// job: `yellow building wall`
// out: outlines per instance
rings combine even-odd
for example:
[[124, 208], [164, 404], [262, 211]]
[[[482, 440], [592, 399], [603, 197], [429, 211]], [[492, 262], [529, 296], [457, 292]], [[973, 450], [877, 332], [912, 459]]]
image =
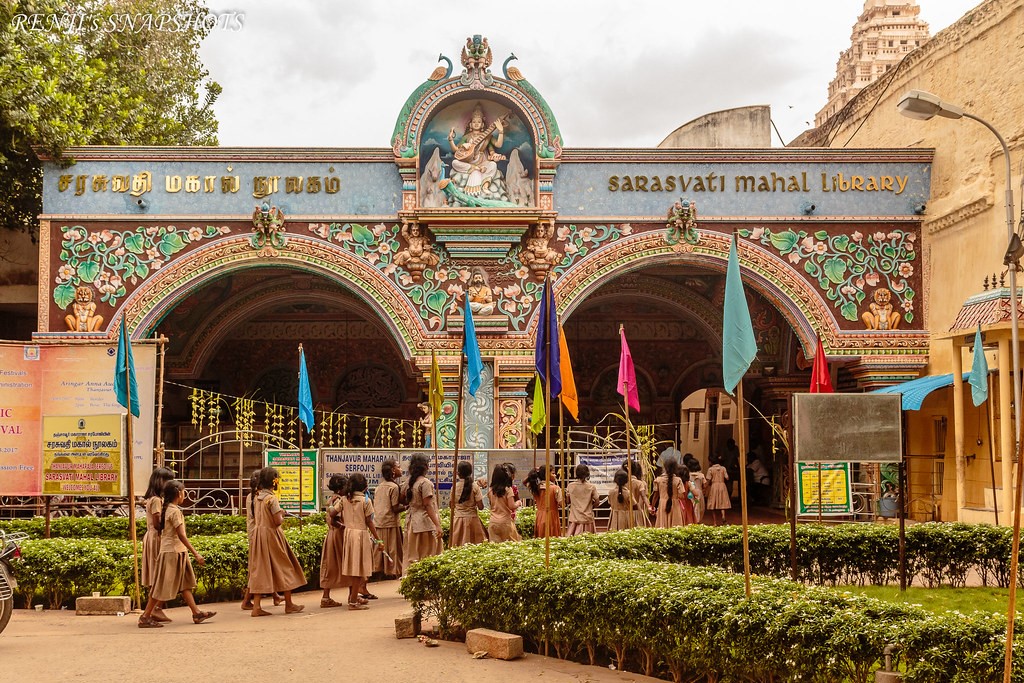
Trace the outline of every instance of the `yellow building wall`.
[[[1018, 192], [1014, 222], [1020, 214], [1021, 161], [1024, 157], [1024, 61], [1018, 58], [1024, 51], [1024, 0], [987, 0], [910, 55], [892, 78], [882, 78], [867, 88], [832, 123], [802, 135], [793, 145], [866, 148], [934, 147], [931, 192], [922, 229], [925, 322], [933, 337], [926, 374], [933, 375], [952, 372], [951, 347], [945, 337], [966, 298], [983, 291], [983, 278], [1003, 273], [1002, 259], [1008, 242], [1004, 196], [1007, 184], [1004, 155], [995, 136], [980, 123], [968, 119], [917, 121], [898, 114], [897, 103], [909, 89], [925, 90], [990, 122], [1002, 135], [1010, 148], [1013, 176], [1010, 188]], [[933, 418], [945, 415], [947, 423], [941, 519], [957, 520], [952, 388], [930, 395], [921, 411], [907, 413], [908, 454], [934, 449]], [[966, 457], [967, 508], [982, 508], [991, 506], [991, 481], [988, 428], [984, 423], [984, 408], [975, 409], [966, 388], [964, 449]], [[912, 502], [926, 490], [930, 475], [922, 460], [911, 460]], [[970, 350], [964, 355], [964, 370], [970, 370]], [[1001, 486], [1000, 462], [997, 458], [995, 477]], [[974, 520], [974, 511], [967, 509], [962, 517]], [[998, 459], [998, 420], [994, 447]], [[995, 391], [989, 403], [997, 410]]]

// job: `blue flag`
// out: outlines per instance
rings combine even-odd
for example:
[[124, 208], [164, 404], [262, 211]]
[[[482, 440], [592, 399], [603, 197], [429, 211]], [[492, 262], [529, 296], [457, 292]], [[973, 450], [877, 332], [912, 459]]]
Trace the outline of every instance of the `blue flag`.
[[747, 303], [744, 293], [738, 260], [737, 238], [734, 232], [730, 249], [725, 285], [723, 327], [723, 382], [726, 390], [731, 396], [756, 356], [757, 347]]
[[140, 417], [140, 407], [133, 355], [127, 329], [126, 317], [122, 316], [116, 356], [114, 386], [117, 400], [120, 405], [126, 408], [130, 408], [130, 413], [136, 417]]
[[970, 384], [972, 393], [972, 400], [975, 407], [979, 406], [988, 399], [988, 367], [982, 344], [981, 326], [979, 321], [976, 332], [973, 351], [974, 355], [973, 361], [968, 383]]
[[[535, 365], [541, 381], [550, 383], [550, 394], [553, 399], [561, 394], [561, 381], [559, 331], [559, 325], [550, 278], [545, 279], [540, 308], [535, 354]], [[550, 362], [550, 378], [548, 374], [548, 366]]]
[[469, 302], [468, 293], [465, 297], [464, 332], [464, 340], [462, 350], [467, 359], [468, 381], [468, 389], [471, 396], [475, 395], [481, 383], [483, 365]]
[[308, 374], [303, 350], [300, 344], [299, 351], [300, 358], [298, 399], [299, 413], [300, 420], [306, 427], [307, 431], [312, 431], [314, 426], [314, 419], [313, 406]]

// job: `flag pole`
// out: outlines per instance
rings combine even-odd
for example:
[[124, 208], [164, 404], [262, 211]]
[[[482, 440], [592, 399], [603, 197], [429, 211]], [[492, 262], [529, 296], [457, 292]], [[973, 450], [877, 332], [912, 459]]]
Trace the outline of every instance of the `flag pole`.
[[437, 420], [433, 420], [432, 429], [432, 434], [433, 454], [435, 466], [435, 490], [439, 492], [439, 465], [438, 440], [438, 435]]
[[122, 311], [122, 334], [125, 341], [124, 367], [117, 370], [124, 373], [127, 398], [126, 433], [125, 449], [127, 456], [127, 466], [130, 538], [132, 543], [133, 553], [134, 592], [135, 602], [139, 610], [143, 608], [140, 589], [139, 554], [137, 536], [136, 519], [133, 445], [132, 412], [132, 392], [130, 372], [129, 368], [130, 344], [127, 326], [126, 313]]
[[[986, 396], [985, 407], [985, 415], [987, 434], [987, 438], [990, 456], [989, 460], [993, 494], [994, 522], [995, 526], [999, 526], [999, 519], [998, 506], [999, 502], [998, 498], [995, 494], [996, 488], [995, 461], [993, 438], [993, 434], [991, 412], [989, 408], [989, 402]], [[991, 395], [991, 387], [990, 378], [986, 376], [986, 383], [990, 391], [987, 395]]]
[[[559, 424], [558, 431], [559, 447], [563, 490], [567, 490], [570, 474], [566, 459], [566, 449], [564, 439], [564, 405], [561, 395], [559, 397]], [[561, 517], [561, 523], [563, 527], [568, 526], [568, 505], [563, 505]], [[560, 357], [560, 363], [562, 362]]]
[[746, 461], [747, 445], [747, 426], [745, 418], [745, 406], [743, 396], [743, 382], [741, 378], [737, 385], [736, 392], [738, 407], [738, 417], [740, 425], [739, 435], [740, 439], [739, 447], [740, 451], [740, 487], [744, 577], [746, 597], [751, 597], [750, 561], [749, 552], [747, 491]]
[[[301, 408], [300, 410], [299, 422], [297, 431], [298, 433], [298, 451], [299, 469], [298, 492], [298, 511], [299, 527], [301, 528], [303, 524], [303, 492], [304, 458], [302, 438], [303, 434], [303, 422], [301, 418]], [[299, 342], [298, 349], [299, 354], [300, 374], [303, 358], [303, 346]]]
[[[550, 439], [550, 379], [551, 369], [550, 356], [550, 340], [548, 340], [547, 359], [547, 377], [545, 381], [545, 470], [545, 476], [546, 488], [544, 494], [548, 497], [549, 514], [550, 516], [550, 507], [556, 503], [555, 497], [551, 495], [551, 465], [550, 460], [551, 456]], [[544, 520], [545, 534], [545, 568], [550, 569], [550, 538], [552, 530], [548, 524], [548, 520]], [[559, 536], [561, 531], [559, 518], [556, 511], [555, 519], [559, 522]], [[541, 324], [546, 324], [546, 321], [541, 321]]]
[[[630, 494], [628, 504], [629, 517], [628, 528], [632, 528], [635, 524], [634, 508], [632, 490], [632, 460], [630, 446], [630, 436], [631, 428], [630, 424], [629, 397], [628, 379], [622, 384], [622, 391], [624, 402], [624, 411], [626, 431], [627, 481], [630, 490]], [[624, 326], [620, 323], [619, 329], [620, 341], [624, 332]]]
[[[463, 355], [460, 351], [459, 361], [458, 384], [458, 395], [455, 442], [454, 446], [452, 482], [452, 486], [449, 497], [449, 506], [451, 513], [450, 520], [453, 518], [455, 505], [455, 486], [457, 474], [457, 466], [461, 443], [463, 435], [463, 422], [464, 382]], [[463, 345], [465, 348], [465, 339]]]

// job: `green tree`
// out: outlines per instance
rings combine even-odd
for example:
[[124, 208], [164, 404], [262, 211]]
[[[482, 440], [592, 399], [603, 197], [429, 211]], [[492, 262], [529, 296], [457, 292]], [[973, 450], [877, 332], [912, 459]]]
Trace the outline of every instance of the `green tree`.
[[42, 166], [35, 151], [69, 164], [74, 162], [63, 153], [69, 147], [79, 145], [215, 145], [218, 126], [212, 107], [222, 88], [211, 80], [198, 55], [199, 45], [210, 30], [202, 0], [0, 0], [0, 189], [0, 228], [34, 231], [42, 205]]

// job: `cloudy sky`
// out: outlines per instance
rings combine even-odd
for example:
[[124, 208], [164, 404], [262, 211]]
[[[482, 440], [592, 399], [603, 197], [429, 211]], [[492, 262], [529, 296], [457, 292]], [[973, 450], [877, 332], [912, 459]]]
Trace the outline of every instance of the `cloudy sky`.
[[[487, 37], [494, 53], [494, 74], [511, 51], [519, 58], [516, 65], [547, 100], [557, 118], [566, 147], [654, 146], [681, 124], [708, 112], [752, 104], [770, 104], [774, 122], [787, 143], [813, 123], [815, 113], [823, 106], [839, 53], [849, 47], [851, 30], [865, 0], [721, 0], [699, 3], [694, 0], [520, 0], [513, 2], [318, 0], [208, 0], [212, 12], [244, 12], [241, 30], [214, 30], [203, 44], [202, 55], [212, 77], [225, 88], [216, 108], [222, 145], [259, 146], [386, 147], [404, 99], [435, 69], [438, 52], [450, 56], [460, 73], [459, 54], [466, 37], [477, 32]], [[979, 4], [979, 0], [918, 0], [933, 36]]]

